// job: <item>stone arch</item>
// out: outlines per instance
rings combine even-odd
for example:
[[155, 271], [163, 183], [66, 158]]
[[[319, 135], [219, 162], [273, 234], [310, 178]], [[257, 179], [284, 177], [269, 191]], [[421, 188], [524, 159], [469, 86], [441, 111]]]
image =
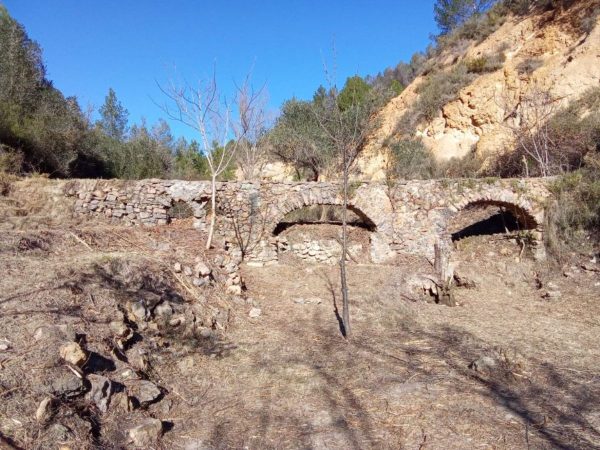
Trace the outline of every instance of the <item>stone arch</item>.
[[487, 193], [467, 196], [450, 208], [451, 213], [448, 217], [444, 229], [444, 234], [441, 239], [448, 241], [452, 240], [452, 235], [450, 229], [453, 219], [457, 217], [462, 211], [472, 206], [498, 206], [511, 213], [519, 226], [513, 230], [526, 230], [532, 232], [534, 257], [544, 259], [543, 234], [544, 212], [541, 208], [537, 208], [528, 200], [523, 198], [511, 191], [507, 190], [494, 195]]
[[542, 232], [543, 220], [543, 210], [537, 210], [529, 200], [522, 198], [513, 192], [507, 190], [494, 195], [489, 193], [485, 193], [478, 195], [471, 195], [462, 199], [451, 208], [452, 214], [450, 220], [467, 207], [475, 205], [484, 205], [497, 206], [505, 208], [512, 213], [524, 229], [535, 229]]
[[[314, 198], [301, 196], [297, 196], [293, 199], [289, 199], [280, 206], [277, 213], [273, 218], [269, 227], [270, 235], [274, 235], [277, 227], [285, 218], [290, 213], [296, 210], [308, 207], [320, 205], [330, 205], [343, 207], [343, 201], [339, 198], [334, 197], [318, 198]], [[347, 207], [369, 226], [370, 231], [377, 231], [377, 222], [374, 220], [360, 208], [353, 203], [349, 203]]]
[[[389, 198], [381, 195], [381, 191], [368, 188], [362, 191], [360, 187], [347, 205], [348, 209], [355, 213], [365, 223], [369, 225], [370, 237], [370, 251], [372, 263], [385, 263], [397, 255], [390, 245], [392, 240], [391, 229], [392, 216], [391, 212], [391, 205], [385, 204], [384, 199], [389, 204]], [[343, 206], [343, 202], [337, 186], [333, 185], [325, 188], [301, 191], [287, 196], [283, 202], [275, 207], [275, 213], [271, 217], [268, 228], [269, 236], [273, 237], [278, 224], [282, 222], [287, 214], [295, 210], [316, 205], [326, 205]]]

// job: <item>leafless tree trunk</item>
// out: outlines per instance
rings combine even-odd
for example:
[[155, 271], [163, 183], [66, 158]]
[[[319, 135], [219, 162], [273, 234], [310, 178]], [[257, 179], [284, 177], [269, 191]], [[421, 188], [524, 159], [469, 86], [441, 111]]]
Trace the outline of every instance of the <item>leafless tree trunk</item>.
[[523, 160], [525, 173], [529, 174], [529, 169], [526, 158], [531, 158], [537, 167], [540, 176], [548, 176], [561, 169], [561, 161], [556, 161], [559, 156], [556, 150], [557, 144], [554, 140], [549, 124], [550, 120], [558, 110], [560, 99], [553, 97], [549, 91], [534, 87], [520, 97], [516, 105], [507, 98], [503, 100], [503, 107], [506, 111], [510, 111], [505, 121], [506, 126], [512, 131], [519, 149], [524, 153]]
[[452, 283], [453, 275], [450, 271], [449, 260], [450, 252], [448, 246], [442, 241], [438, 240], [434, 245], [434, 269], [438, 280], [436, 283], [437, 293], [436, 291], [437, 302], [450, 306], [455, 306], [456, 304], [454, 296]]
[[351, 334], [350, 316], [349, 305], [349, 298], [346, 271], [346, 261], [348, 249], [347, 246], [347, 219], [348, 197], [348, 190], [349, 172], [350, 166], [347, 162], [348, 157], [346, 145], [344, 146], [342, 155], [344, 167], [343, 170], [343, 200], [342, 223], [342, 256], [340, 260], [340, 273], [341, 279], [342, 301], [343, 306], [342, 317], [345, 333], [348, 338]]
[[325, 100], [325, 108], [314, 108], [315, 116], [326, 137], [340, 162], [342, 173], [342, 191], [343, 201], [342, 224], [342, 251], [340, 261], [340, 276], [342, 296], [342, 319], [345, 337], [349, 338], [351, 334], [350, 311], [346, 264], [348, 253], [348, 242], [347, 211], [349, 203], [349, 178], [351, 169], [361, 149], [366, 137], [375, 124], [372, 120], [372, 116], [375, 110], [374, 104], [368, 101], [361, 104], [355, 97], [351, 105], [342, 110], [339, 101], [339, 93], [331, 75], [325, 66], [325, 72], [329, 86], [329, 94]]
[[[159, 85], [160, 90], [165, 94], [169, 101], [163, 104], [159, 105], [170, 118], [183, 123], [199, 133], [202, 152], [206, 158], [211, 175], [211, 215], [209, 231], [205, 249], [211, 249], [216, 223], [216, 186], [217, 180], [227, 169], [236, 155], [241, 141], [245, 138], [246, 128], [241, 121], [250, 115], [257, 97], [251, 93], [247, 76], [234, 101], [230, 102], [220, 97], [214, 72], [213, 76], [208, 83], [198, 82], [198, 88], [187, 83], [177, 84], [171, 79], [166, 87]], [[233, 110], [237, 105], [237, 111]]]
[[264, 87], [257, 92], [251, 91], [248, 82], [238, 88], [238, 103], [240, 106], [239, 128], [237, 132], [240, 137], [239, 142], [240, 142], [237, 157], [238, 167], [241, 169], [244, 180], [254, 180], [259, 178], [266, 163], [266, 159], [269, 144], [267, 131], [268, 121], [267, 115], [265, 110], [267, 101]]

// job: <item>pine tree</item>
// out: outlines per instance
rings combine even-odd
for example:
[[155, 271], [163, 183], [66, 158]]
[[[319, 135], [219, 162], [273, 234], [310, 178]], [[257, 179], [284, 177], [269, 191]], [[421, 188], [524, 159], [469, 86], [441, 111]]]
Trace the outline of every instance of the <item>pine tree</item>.
[[115, 91], [111, 87], [100, 110], [101, 118], [99, 125], [106, 135], [110, 138], [120, 142], [124, 140], [127, 130], [128, 112], [117, 99]]

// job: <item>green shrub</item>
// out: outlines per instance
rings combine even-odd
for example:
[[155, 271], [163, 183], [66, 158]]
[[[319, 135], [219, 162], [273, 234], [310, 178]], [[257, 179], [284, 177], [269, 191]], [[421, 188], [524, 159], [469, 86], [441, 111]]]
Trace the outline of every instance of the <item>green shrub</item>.
[[504, 52], [499, 52], [494, 55], [484, 55], [480, 57], [474, 58], [465, 62], [468, 73], [475, 73], [479, 74], [482, 73], [493, 72], [503, 67], [506, 58], [505, 57]]
[[437, 163], [436, 172], [436, 178], [476, 178], [480, 175], [482, 164], [482, 162], [473, 151], [462, 158], [458, 158], [454, 157], [447, 161]]
[[563, 175], [552, 184], [551, 188], [557, 201], [549, 212], [548, 233], [557, 237], [559, 242], [553, 242], [551, 250], [558, 256], [562, 253], [559, 249], [563, 246], [574, 249], [581, 249], [581, 245], [586, 243], [589, 236], [595, 244], [600, 244], [600, 164], [595, 167], [588, 167], [575, 172]]
[[417, 116], [423, 117], [428, 120], [434, 119], [443, 106], [447, 103], [456, 99], [461, 89], [470, 83], [473, 79], [473, 75], [468, 73], [466, 66], [463, 64], [458, 64], [448, 72], [440, 72], [430, 75], [418, 88], [419, 97], [413, 108]]
[[433, 156], [429, 150], [425, 147], [421, 140], [414, 139], [398, 141], [391, 146], [390, 158], [388, 162], [387, 172], [388, 178], [392, 180], [405, 179], [429, 179], [434, 177], [436, 172], [436, 164]]

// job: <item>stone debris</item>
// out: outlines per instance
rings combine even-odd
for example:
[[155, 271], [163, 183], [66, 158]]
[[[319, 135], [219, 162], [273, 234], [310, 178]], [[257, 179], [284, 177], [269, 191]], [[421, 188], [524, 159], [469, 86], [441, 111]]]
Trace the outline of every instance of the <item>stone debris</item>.
[[542, 298], [550, 300], [559, 298], [563, 295], [562, 294], [560, 291], [556, 290], [549, 290], [542, 294]]
[[82, 366], [86, 362], [87, 358], [87, 354], [78, 343], [74, 342], [70, 342], [61, 346], [59, 351], [60, 357], [67, 362], [76, 366]]
[[54, 400], [50, 397], [45, 397], [40, 403], [36, 411], [35, 416], [36, 420], [40, 423], [46, 423], [50, 420], [54, 413]]
[[250, 309], [249, 314], [248, 314], [250, 318], [257, 318], [261, 316], [262, 312], [262, 311], [260, 308], [254, 307]]
[[161, 390], [153, 383], [149, 381], [145, 380], [136, 380], [127, 385], [127, 390], [130, 395], [137, 400], [141, 407], [145, 407], [159, 399], [162, 394]]
[[497, 365], [497, 361], [493, 357], [487, 356], [483, 356], [472, 362], [469, 366], [469, 369], [482, 373], [490, 372], [495, 369]]
[[90, 391], [86, 395], [86, 399], [94, 403], [99, 410], [103, 413], [107, 411], [114, 389], [114, 385], [111, 380], [103, 376], [95, 374], [90, 374], [86, 377], [90, 383], [91, 387]]
[[142, 424], [128, 430], [128, 434], [133, 446], [146, 448], [153, 444], [161, 437], [163, 430], [163, 426], [161, 421], [153, 418], [146, 419]]
[[77, 396], [83, 392], [84, 388], [83, 380], [81, 376], [77, 376], [76, 374], [69, 370], [62, 375], [57, 377], [52, 380], [50, 388], [51, 392], [54, 396], [68, 398]]
[[0, 352], [4, 352], [10, 349], [11, 347], [11, 342], [6, 339], [0, 339]]
[[314, 298], [296, 298], [294, 299], [294, 303], [299, 304], [321, 304], [323, 300], [317, 297], [312, 297]]
[[196, 263], [194, 270], [194, 275], [199, 278], [203, 277], [207, 277], [211, 275], [212, 271], [204, 262], [200, 261]]

